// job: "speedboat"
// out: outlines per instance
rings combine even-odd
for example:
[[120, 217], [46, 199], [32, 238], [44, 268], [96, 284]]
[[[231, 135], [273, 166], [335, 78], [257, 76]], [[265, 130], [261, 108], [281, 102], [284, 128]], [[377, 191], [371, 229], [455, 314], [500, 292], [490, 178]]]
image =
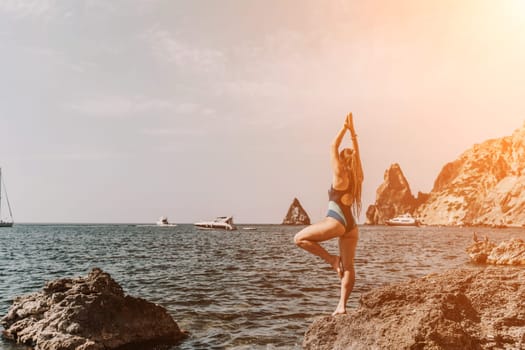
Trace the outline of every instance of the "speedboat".
[[235, 230], [237, 229], [235, 225], [233, 223], [233, 219], [232, 215], [227, 217], [217, 217], [215, 220], [211, 221], [206, 221], [194, 223], [194, 227], [195, 226], [201, 229], [218, 229], [231, 230]]
[[157, 226], [161, 226], [165, 227], [168, 226], [173, 227], [178, 225], [170, 223], [169, 224], [168, 218], [162, 215], [156, 223]]
[[392, 226], [419, 226], [419, 221], [411, 215], [409, 213], [405, 213], [405, 214], [400, 215], [390, 219], [386, 221], [386, 224]]

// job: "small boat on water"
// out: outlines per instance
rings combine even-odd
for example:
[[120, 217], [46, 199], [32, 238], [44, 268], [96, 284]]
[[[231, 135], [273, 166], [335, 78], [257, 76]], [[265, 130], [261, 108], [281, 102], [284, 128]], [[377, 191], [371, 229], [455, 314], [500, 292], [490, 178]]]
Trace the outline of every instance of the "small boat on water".
[[[14, 223], [12, 213], [11, 207], [8, 199], [7, 192], [5, 189], [5, 185], [1, 176], [1, 167], [0, 169], [0, 227], [12, 227]], [[4, 188], [5, 196], [7, 204], [9, 211], [9, 219], [4, 221], [1, 215], [2, 192], [2, 184], [4, 184]]]
[[235, 230], [237, 229], [233, 222], [233, 217], [231, 216], [227, 216], [229, 217], [222, 216], [224, 217], [217, 217], [215, 220], [211, 221], [206, 221], [194, 223], [194, 226], [201, 229], [218, 229], [231, 230]]
[[405, 213], [405, 214], [400, 215], [386, 221], [386, 224], [392, 226], [419, 226], [419, 221], [411, 215], [409, 213]]
[[157, 226], [168, 227], [173, 227], [178, 225], [176, 224], [169, 223], [168, 218], [162, 215], [156, 223]]

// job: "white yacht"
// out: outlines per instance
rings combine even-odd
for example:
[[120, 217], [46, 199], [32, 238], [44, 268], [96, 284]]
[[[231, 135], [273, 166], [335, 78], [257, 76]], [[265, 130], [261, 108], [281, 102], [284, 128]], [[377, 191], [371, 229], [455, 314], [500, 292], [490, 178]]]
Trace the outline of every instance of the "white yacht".
[[232, 215], [227, 217], [217, 217], [215, 220], [211, 221], [207, 221], [194, 223], [195, 226], [202, 229], [218, 229], [231, 230], [235, 230], [237, 229], [235, 225], [233, 223], [233, 219]]
[[405, 214], [400, 215], [386, 221], [386, 224], [392, 226], [419, 226], [419, 221], [411, 215], [409, 213], [405, 213]]
[[168, 226], [173, 227], [178, 225], [170, 223], [169, 224], [168, 218], [162, 215], [156, 223], [157, 226], [161, 226], [165, 227]]

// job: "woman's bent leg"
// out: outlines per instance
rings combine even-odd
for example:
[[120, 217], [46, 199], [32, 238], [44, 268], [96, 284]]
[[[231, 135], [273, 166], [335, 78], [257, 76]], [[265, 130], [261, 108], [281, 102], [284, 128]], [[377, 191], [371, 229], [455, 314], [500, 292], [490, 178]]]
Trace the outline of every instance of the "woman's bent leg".
[[325, 261], [332, 266], [333, 269], [339, 272], [339, 265], [340, 257], [329, 254], [318, 242], [325, 241], [343, 235], [344, 231], [344, 226], [336, 220], [330, 217], [326, 217], [321, 222], [308, 226], [295, 235], [294, 240], [296, 245], [309, 252], [320, 257]]
[[355, 280], [354, 258], [358, 240], [358, 230], [357, 227], [339, 238], [340, 255], [344, 269], [343, 276], [341, 280], [341, 291], [339, 303], [336, 309], [332, 315], [342, 314], [346, 314], [346, 305], [349, 297], [353, 289]]

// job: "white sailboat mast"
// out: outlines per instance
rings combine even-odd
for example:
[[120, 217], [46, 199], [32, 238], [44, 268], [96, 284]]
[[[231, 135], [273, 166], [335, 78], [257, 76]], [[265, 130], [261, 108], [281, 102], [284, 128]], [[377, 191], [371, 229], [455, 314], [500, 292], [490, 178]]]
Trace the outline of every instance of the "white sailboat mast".
[[1, 217], [1, 203], [2, 201], [1, 202], [2, 193], [1, 184], [2, 186], [1, 171], [1, 167], [0, 169], [0, 221], [2, 220]]
[[[3, 181], [2, 176], [1, 167], [0, 170], [0, 227], [12, 227], [13, 223], [13, 219], [12, 212], [8, 197], [7, 192], [5, 189], [5, 185]], [[10, 221], [8, 221], [4, 222], [2, 219], [1, 212], [2, 192], [2, 184], [5, 192], [5, 196], [7, 203], [9, 211]]]

